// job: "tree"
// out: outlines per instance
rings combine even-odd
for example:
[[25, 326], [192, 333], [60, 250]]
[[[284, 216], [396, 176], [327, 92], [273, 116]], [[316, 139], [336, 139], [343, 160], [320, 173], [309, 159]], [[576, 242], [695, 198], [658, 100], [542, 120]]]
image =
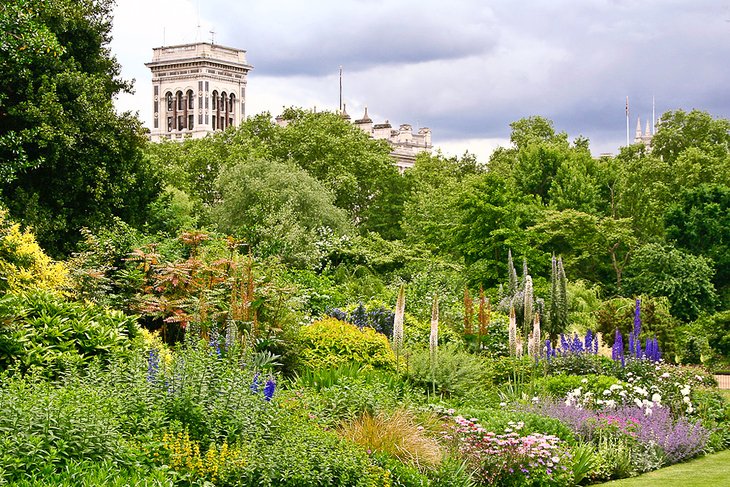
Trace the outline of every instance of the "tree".
[[33, 226], [40, 243], [53, 255], [67, 254], [80, 237], [78, 231], [82, 226], [94, 227], [103, 225], [113, 214], [140, 227], [145, 222], [148, 204], [159, 190], [158, 180], [140, 151], [143, 143], [141, 126], [137, 118], [129, 114], [117, 115], [112, 103], [113, 96], [131, 87], [119, 78], [119, 66], [107, 47], [110, 40], [112, 0], [49, 0], [41, 2], [24, 0], [7, 0], [0, 8], [0, 64], [3, 74], [0, 84], [0, 165], [3, 175], [0, 192], [13, 217], [24, 224]]
[[688, 113], [682, 110], [666, 112], [661, 118], [657, 131], [652, 140], [652, 153], [670, 164], [674, 163], [684, 151], [690, 148], [696, 148], [714, 158], [721, 159], [727, 158], [730, 151], [730, 120], [724, 119], [713, 119], [711, 115], [704, 111], [694, 110]]
[[286, 126], [275, 132], [270, 148], [271, 156], [276, 160], [293, 162], [318, 180], [335, 195], [335, 206], [346, 210], [362, 231], [376, 231], [389, 238], [400, 236], [398, 225], [401, 219], [404, 192], [401, 186], [401, 178], [390, 155], [391, 148], [385, 141], [373, 139], [366, 133], [342, 119], [339, 115], [328, 112], [311, 113], [300, 110], [288, 110], [284, 114], [288, 121]]
[[677, 247], [686, 251], [712, 259], [716, 272], [714, 282], [718, 290], [727, 288], [730, 284], [730, 186], [703, 184], [696, 187], [691, 187], [682, 192], [676, 202], [668, 209], [665, 217], [667, 236]]
[[672, 315], [686, 321], [695, 320], [702, 312], [713, 312], [718, 299], [712, 281], [713, 272], [711, 261], [701, 256], [695, 256], [670, 246], [665, 246], [658, 244], [647, 244], [637, 250], [626, 269], [624, 282], [626, 291], [636, 295], [645, 294], [656, 297], [664, 296], [668, 298]]
[[538, 220], [543, 208], [534, 197], [522, 195], [508, 181], [490, 172], [470, 180], [461, 190], [456, 201], [457, 223], [451, 232], [454, 249], [462, 256], [466, 265], [473, 268], [472, 276], [476, 284], [496, 285], [504, 275], [498, 271], [497, 263], [506, 261], [508, 249], [512, 249], [516, 255], [521, 255], [532, 261], [536, 253], [528, 241], [524, 230]]
[[302, 266], [312, 266], [319, 262], [317, 243], [331, 233], [339, 235], [347, 232], [349, 227], [348, 219], [344, 210], [334, 207], [332, 194], [319, 182], [302, 169], [290, 163], [257, 159], [243, 162], [221, 172], [218, 185], [222, 200], [212, 211], [220, 229], [242, 239], [253, 247], [258, 255], [277, 255], [287, 262]]

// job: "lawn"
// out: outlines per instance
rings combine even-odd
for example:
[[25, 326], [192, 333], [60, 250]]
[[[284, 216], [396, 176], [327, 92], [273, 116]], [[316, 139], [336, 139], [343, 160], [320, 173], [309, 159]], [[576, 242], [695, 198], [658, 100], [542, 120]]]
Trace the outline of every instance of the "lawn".
[[604, 483], [598, 485], [609, 487], [650, 487], [654, 486], [669, 487], [704, 487], [730, 485], [730, 449], [719, 453], [710, 455], [691, 461], [671, 466], [633, 478], [620, 480]]

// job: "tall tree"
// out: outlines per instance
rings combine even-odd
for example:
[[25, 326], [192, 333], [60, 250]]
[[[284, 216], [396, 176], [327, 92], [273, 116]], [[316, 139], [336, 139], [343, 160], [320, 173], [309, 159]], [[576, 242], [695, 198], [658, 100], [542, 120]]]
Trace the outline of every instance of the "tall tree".
[[68, 253], [80, 236], [78, 230], [84, 226], [96, 227], [105, 224], [112, 215], [137, 225], [144, 224], [148, 205], [158, 191], [158, 180], [150, 170], [141, 150], [143, 140], [141, 127], [137, 118], [129, 114], [117, 115], [112, 103], [113, 96], [131, 87], [119, 78], [119, 65], [109, 51], [113, 0], [6, 0], [0, 7], [0, 65], [3, 75], [0, 79], [0, 174], [0, 195], [14, 217], [22, 223], [33, 226], [41, 244], [54, 255]]

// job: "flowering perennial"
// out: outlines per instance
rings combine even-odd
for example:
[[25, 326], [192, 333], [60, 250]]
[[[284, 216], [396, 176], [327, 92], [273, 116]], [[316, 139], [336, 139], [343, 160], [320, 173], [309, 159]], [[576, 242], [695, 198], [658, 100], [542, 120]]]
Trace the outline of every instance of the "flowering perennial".
[[454, 419], [455, 423], [444, 435], [445, 440], [452, 440], [459, 451], [475, 470], [476, 477], [486, 485], [566, 485], [571, 477], [569, 468], [572, 458], [566, 443], [554, 436], [537, 433], [521, 436], [518, 431], [523, 427], [523, 423], [511, 423], [506, 434], [496, 434], [485, 429], [473, 419], [469, 420], [457, 415]]

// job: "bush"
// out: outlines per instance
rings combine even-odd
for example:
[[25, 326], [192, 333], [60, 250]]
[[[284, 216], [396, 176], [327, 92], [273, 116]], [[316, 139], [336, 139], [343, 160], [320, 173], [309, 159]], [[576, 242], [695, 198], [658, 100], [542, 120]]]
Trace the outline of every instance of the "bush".
[[6, 380], [0, 388], [0, 480], [14, 480], [39, 472], [50, 474], [61, 471], [71, 462], [89, 461], [94, 462], [109, 461], [122, 465], [130, 465], [132, 457], [128, 446], [121, 436], [122, 418], [115, 413], [114, 399], [109, 397], [102, 388], [97, 388], [78, 380], [73, 380], [60, 387], [38, 378], [22, 379], [17, 376]]
[[619, 382], [616, 378], [607, 376], [597, 375], [587, 375], [585, 376], [560, 374], [537, 379], [533, 382], [533, 386], [538, 390], [542, 392], [541, 396], [544, 395], [556, 399], [564, 399], [568, 393], [578, 388], [582, 388], [583, 392], [590, 392], [595, 396], [600, 397], [606, 389], [610, 389], [610, 386]]
[[483, 427], [489, 431], [501, 434], [516, 432], [520, 433], [535, 432], [555, 436], [571, 444], [575, 443], [575, 436], [569, 427], [557, 419], [521, 410], [517, 411], [493, 408], [485, 409], [474, 409], [467, 408], [459, 410], [463, 417], [476, 418]]
[[462, 350], [455, 344], [446, 344], [438, 348], [435, 370], [431, 369], [430, 350], [421, 350], [414, 352], [407, 358], [408, 366], [408, 376], [414, 383], [426, 391], [430, 391], [435, 382], [436, 393], [448, 396], [462, 397], [474, 389], [483, 389], [486, 383], [486, 379], [483, 360], [479, 357]]
[[62, 263], [55, 262], [45, 254], [37, 242], [34, 235], [28, 231], [21, 231], [19, 224], [10, 222], [7, 218], [7, 211], [0, 208], [0, 292], [14, 292], [35, 289], [50, 291], [59, 289], [68, 283], [68, 271]]
[[21, 294], [8, 294], [0, 298], [0, 367], [6, 368], [11, 367], [24, 371], [35, 366], [41, 367], [50, 376], [61, 370], [88, 363], [93, 356], [108, 357], [112, 354], [132, 349], [132, 339], [140, 333], [135, 317], [97, 306], [68, 301], [55, 295], [40, 291]]
[[298, 392], [306, 405], [305, 411], [311, 418], [328, 427], [336, 424], [341, 421], [352, 420], [364, 414], [376, 415], [416, 403], [422, 398], [398, 377], [382, 372], [366, 372], [354, 377], [340, 376], [334, 385], [321, 389], [316, 393], [306, 390]]
[[336, 367], [343, 363], [356, 362], [377, 369], [393, 370], [395, 366], [395, 357], [386, 337], [371, 328], [359, 329], [355, 326], [333, 318], [327, 318], [315, 322], [309, 325], [301, 327], [297, 339], [300, 350], [300, 370], [306, 367], [313, 369]]

